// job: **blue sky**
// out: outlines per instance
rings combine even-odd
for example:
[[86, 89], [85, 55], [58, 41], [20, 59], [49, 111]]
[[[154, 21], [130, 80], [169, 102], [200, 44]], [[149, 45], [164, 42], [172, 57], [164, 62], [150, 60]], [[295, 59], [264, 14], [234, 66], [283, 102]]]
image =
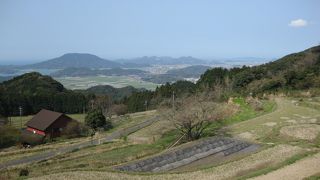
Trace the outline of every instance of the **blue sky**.
[[98, 0], [91, 1], [86, 0], [0, 0], [0, 62], [16, 61], [43, 60], [59, 56], [65, 53], [74, 52], [91, 53], [102, 57], [111, 59], [144, 56], [194, 56], [200, 58], [260, 57], [269, 58], [280, 57], [289, 53], [300, 51], [320, 43], [320, 15], [319, 11], [320, 1], [314, 0], [222, 0], [218, 1], [210, 0]]

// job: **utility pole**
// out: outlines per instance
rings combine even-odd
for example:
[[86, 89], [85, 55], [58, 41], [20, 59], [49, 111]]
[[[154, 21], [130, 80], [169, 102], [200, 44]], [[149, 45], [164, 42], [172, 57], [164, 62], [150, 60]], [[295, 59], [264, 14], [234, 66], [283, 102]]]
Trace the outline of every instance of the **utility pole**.
[[172, 95], [172, 107], [174, 111], [175, 109], [175, 102], [174, 104], [175, 98], [175, 92], [173, 90]]
[[146, 109], [144, 110], [147, 111], [148, 109], [148, 101], [146, 99], [144, 104]]
[[173, 90], [172, 95], [172, 102], [173, 116], [173, 120], [174, 122], [175, 112], [175, 93]]
[[22, 130], [22, 110], [23, 110], [21, 106], [19, 106], [19, 110], [20, 118], [20, 127]]
[[94, 107], [94, 100], [92, 98], [91, 103], [91, 108], [93, 111]]

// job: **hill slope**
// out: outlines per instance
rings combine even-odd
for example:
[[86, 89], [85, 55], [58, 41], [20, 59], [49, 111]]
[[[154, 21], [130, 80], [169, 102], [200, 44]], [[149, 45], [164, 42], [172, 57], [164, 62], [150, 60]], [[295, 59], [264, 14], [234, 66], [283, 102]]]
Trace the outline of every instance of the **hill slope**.
[[215, 68], [207, 71], [203, 74], [198, 82], [199, 86], [213, 87], [217, 85], [223, 85], [231, 87], [236, 91], [241, 92], [245, 92], [262, 93], [267, 91], [271, 91], [297, 89], [306, 89], [316, 87], [320, 87], [320, 45], [301, 52], [288, 55], [276, 61], [261, 65], [252, 67], [233, 68], [229, 70], [221, 68]]
[[44, 76], [38, 73], [28, 73], [4, 82], [0, 84], [0, 103], [6, 115], [18, 115], [20, 105], [23, 109], [23, 115], [36, 113], [43, 108], [56, 111], [68, 113], [73, 113], [82, 112], [84, 107], [86, 106], [86, 99], [84, 95], [65, 89], [63, 85], [48, 76]]
[[207, 70], [212, 68], [209, 66], [198, 65], [194, 65], [194, 66], [185, 67], [185, 68], [169, 70], [167, 73], [168, 74], [176, 76], [178, 76], [186, 78], [198, 78]]
[[78, 68], [84, 67], [91, 68], [108, 68], [121, 67], [121, 64], [111, 61], [103, 59], [97, 56], [91, 54], [75, 53], [69, 53], [56, 58], [52, 59], [42, 62], [34, 64], [22, 66], [22, 68], [41, 69], [63, 69], [71, 67]]
[[144, 89], [137, 89], [131, 86], [127, 86], [122, 88], [115, 88], [111, 86], [107, 85], [98, 85], [100, 86], [95, 86], [88, 89], [82, 92], [88, 93], [92, 93], [98, 95], [107, 95], [113, 99], [114, 100], [118, 101], [126, 97], [128, 97], [131, 95], [136, 92], [144, 91]]

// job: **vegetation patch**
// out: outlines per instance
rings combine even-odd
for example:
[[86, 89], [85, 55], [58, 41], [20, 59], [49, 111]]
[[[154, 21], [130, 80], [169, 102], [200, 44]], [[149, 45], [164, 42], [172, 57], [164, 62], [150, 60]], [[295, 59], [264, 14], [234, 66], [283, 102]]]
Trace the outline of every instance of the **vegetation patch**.
[[282, 127], [280, 130], [281, 135], [292, 137], [296, 139], [308, 140], [312, 140], [316, 139], [316, 138], [320, 132], [320, 125], [312, 124], [305, 124], [301, 125], [295, 125]]

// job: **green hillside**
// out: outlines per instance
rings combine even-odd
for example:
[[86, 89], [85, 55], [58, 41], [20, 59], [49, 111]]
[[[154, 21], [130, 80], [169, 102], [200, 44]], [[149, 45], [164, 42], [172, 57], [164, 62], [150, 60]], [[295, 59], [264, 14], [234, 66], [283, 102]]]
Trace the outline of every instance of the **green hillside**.
[[80, 92], [86, 93], [90, 93], [98, 95], [106, 95], [110, 97], [114, 100], [118, 101], [126, 97], [128, 97], [132, 95], [133, 93], [143, 91], [146, 89], [138, 89], [131, 86], [128, 86], [120, 88], [116, 88], [109, 85], [99, 85], [87, 89], [87, 90], [82, 91]]
[[53, 79], [49, 76], [44, 76], [38, 73], [33, 72], [18, 76], [8, 81], [6, 81], [0, 84], [0, 101], [1, 99], [0, 111], [2, 108], [6, 115], [18, 115], [20, 105], [23, 109], [23, 114], [32, 114], [37, 113], [40, 109], [44, 108], [56, 111], [68, 113], [75, 113], [82, 112], [84, 107], [86, 106], [86, 97], [82, 94], [78, 93], [65, 89], [63, 85]]
[[201, 77], [197, 84], [200, 87], [212, 87], [219, 85], [231, 87], [233, 92], [260, 93], [284, 90], [299, 90], [320, 87], [320, 45], [301, 52], [288, 55], [276, 61], [261, 65], [252, 67], [233, 68], [229, 70], [221, 68], [216, 68], [206, 71]]

